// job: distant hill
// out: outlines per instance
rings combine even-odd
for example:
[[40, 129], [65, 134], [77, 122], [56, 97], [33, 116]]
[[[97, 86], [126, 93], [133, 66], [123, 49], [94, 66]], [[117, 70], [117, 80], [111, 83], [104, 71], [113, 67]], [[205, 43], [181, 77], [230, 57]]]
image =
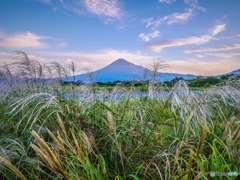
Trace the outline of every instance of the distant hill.
[[240, 74], [240, 69], [233, 71], [227, 74]]
[[[144, 71], [146, 68], [134, 64], [124, 59], [120, 58], [113, 62], [107, 66], [99, 70], [93, 72], [93, 74], [95, 82], [110, 82], [118, 80], [122, 81], [133, 80], [140, 80], [143, 76]], [[157, 80], [162, 82], [165, 81], [170, 81], [176, 77], [181, 77], [187, 80], [195, 78], [196, 76], [190, 74], [186, 74], [166, 73], [159, 73]], [[75, 77], [75, 81], [80, 81], [87, 82], [87, 74], [82, 74], [80, 75], [76, 75]], [[69, 81], [73, 81], [73, 77], [69, 77]]]
[[222, 76], [231, 75], [232, 74], [236, 75], [240, 75], [240, 69], [236, 70], [235, 70], [225, 74], [217, 75], [216, 77], [220, 78]]

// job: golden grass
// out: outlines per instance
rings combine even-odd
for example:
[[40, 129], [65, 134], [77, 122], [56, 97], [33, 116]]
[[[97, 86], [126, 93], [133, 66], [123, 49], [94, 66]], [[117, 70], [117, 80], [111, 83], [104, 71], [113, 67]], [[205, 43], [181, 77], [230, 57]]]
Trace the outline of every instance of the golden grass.
[[51, 170], [56, 173], [58, 172], [59, 173], [67, 180], [69, 179], [67, 173], [62, 165], [61, 161], [58, 158], [55, 154], [50, 148], [43, 138], [42, 138], [34, 131], [32, 131], [32, 134], [36, 141], [37, 141], [37, 145], [32, 144], [30, 145], [36, 153], [45, 163], [49, 165]]
[[7, 158], [0, 156], [0, 163], [7, 167], [9, 169], [14, 173], [20, 178], [23, 180], [27, 180], [27, 179], [18, 169], [18, 168], [13, 165]]
[[200, 137], [196, 152], [196, 159], [198, 157], [201, 152], [202, 148], [202, 146], [203, 142], [206, 137], [206, 136], [209, 131], [208, 126], [205, 124], [202, 130], [201, 137]]

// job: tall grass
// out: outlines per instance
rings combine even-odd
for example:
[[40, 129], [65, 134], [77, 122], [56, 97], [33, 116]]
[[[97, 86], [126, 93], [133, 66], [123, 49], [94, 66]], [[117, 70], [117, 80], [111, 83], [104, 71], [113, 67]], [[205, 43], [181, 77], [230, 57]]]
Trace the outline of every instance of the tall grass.
[[[120, 99], [109, 95], [107, 91], [98, 91], [99, 99], [94, 92], [93, 84], [83, 91], [79, 87], [71, 85], [70, 91], [77, 94], [79, 90], [86, 95], [83, 99], [63, 97], [64, 92], [69, 91], [69, 87], [61, 86], [61, 77], [66, 79], [75, 74], [76, 70], [75, 65], [65, 66], [55, 63], [44, 65], [37, 61], [29, 59], [25, 53], [17, 52], [17, 62], [10, 64], [3, 64], [0, 69], [0, 73], [2, 81], [0, 88], [1, 95], [0, 108], [0, 179], [7, 179], [150, 179], [210, 179], [209, 172], [239, 172], [240, 164], [240, 113], [239, 108], [240, 92], [239, 79], [232, 78], [222, 84], [213, 86], [198, 94], [192, 92], [185, 81], [179, 81], [169, 90], [170, 95], [153, 98], [153, 90], [161, 93], [165, 88], [157, 86], [150, 81], [148, 96], [132, 99], [130, 95], [134, 90], [134, 86], [128, 90], [122, 84], [118, 84], [113, 91], [116, 95], [123, 95]], [[233, 177], [215, 177], [215, 179], [238, 179]], [[125, 95], [117, 94], [125, 91]], [[91, 75], [90, 80], [94, 80]]]

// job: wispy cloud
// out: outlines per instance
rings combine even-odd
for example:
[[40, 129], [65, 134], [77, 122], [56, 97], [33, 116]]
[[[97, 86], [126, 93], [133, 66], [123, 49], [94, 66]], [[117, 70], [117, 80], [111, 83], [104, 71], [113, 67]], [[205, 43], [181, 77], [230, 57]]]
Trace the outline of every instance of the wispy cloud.
[[198, 36], [200, 37], [195, 36], [187, 38], [177, 39], [162, 41], [160, 42], [150, 43], [146, 45], [145, 46], [146, 49], [156, 52], [158, 52], [162, 51], [163, 48], [178, 46], [180, 46], [192, 44], [203, 44], [208, 42], [214, 39], [214, 37], [206, 35], [204, 36]]
[[39, 1], [47, 4], [51, 4], [51, 0], [39, 0]]
[[40, 49], [44, 48], [48, 48], [50, 46], [42, 40], [46, 39], [46, 37], [37, 35], [31, 32], [28, 31], [24, 33], [20, 33], [12, 35], [7, 35], [2, 32], [0, 36], [0, 47], [5, 48], [18, 48], [16, 49], [25, 48], [40, 48]]
[[156, 18], [152, 17], [147, 19], [144, 19], [143, 22], [144, 23], [146, 24], [146, 27], [152, 27], [154, 28], [159, 26], [164, 23], [168, 24], [168, 25], [176, 23], [180, 23], [184, 22], [188, 20], [192, 17], [193, 13], [194, 12], [190, 9], [187, 9], [189, 10], [185, 10], [187, 11], [183, 13], [175, 13], [165, 16], [161, 18]]
[[156, 30], [156, 31], [146, 34], [144, 33], [139, 34], [139, 36], [137, 37], [139, 37], [144, 41], [149, 41], [154, 38], [157, 37], [161, 36], [160, 35], [160, 32]]
[[204, 55], [200, 54], [195, 54], [195, 56], [199, 57], [197, 58], [201, 58], [206, 57]]
[[204, 47], [189, 49], [184, 51], [184, 53], [194, 53], [207, 52], [220, 51], [224, 51], [236, 49], [240, 49], [240, 44], [232, 44], [234, 45], [227, 46], [225, 45], [213, 47]]
[[115, 18], [120, 18], [123, 14], [123, 13], [120, 6], [119, 2], [116, 0], [85, 0], [83, 1], [85, 6], [88, 11], [94, 14], [98, 15], [102, 16], [101, 15], [110, 17]]
[[117, 0], [69, 0], [39, 0], [39, 1], [52, 6], [54, 11], [61, 10], [66, 10], [69, 12], [74, 13], [79, 15], [83, 15], [87, 13], [87, 12], [98, 16], [104, 16], [110, 18], [115, 18], [120, 19], [123, 15], [124, 17], [124, 12], [122, 8], [121, 3]]
[[[219, 53], [220, 52], [216, 53], [205, 53], [205, 55], [214, 56], [215, 57], [228, 59], [232, 58], [236, 56], [239, 56], [240, 55], [240, 51], [231, 51], [233, 52]], [[239, 68], [239, 65], [238, 66]]]
[[[212, 40], [216, 39], [214, 36], [223, 31], [226, 29], [226, 24], [219, 24], [221, 25], [217, 25], [212, 29], [210, 31], [210, 35], [194, 36], [186, 38], [182, 38], [169, 40], [152, 43], [146, 44], [145, 47], [148, 50], [155, 51], [153, 52], [158, 52], [162, 51], [163, 48], [179, 46], [187, 45], [192, 44], [197, 44], [195, 45], [204, 44], [209, 42]], [[202, 48], [197, 48], [186, 50], [183, 52], [187, 53], [207, 51], [218, 51], [222, 49], [231, 50], [229, 49], [234, 49], [238, 48], [238, 44], [234, 44], [236, 45], [228, 46], [221, 46], [210, 48], [212, 47]]]
[[162, 3], [166, 3], [170, 4], [176, 1], [177, 0], [160, 0], [158, 1]]
[[[143, 22], [144, 23], [146, 24], [146, 27], [152, 27], [154, 28], [159, 26], [164, 23], [168, 24], [168, 25], [176, 23], [181, 23], [189, 20], [194, 14], [194, 12], [197, 8], [197, 10], [204, 11], [205, 13], [206, 9], [204, 8], [199, 6], [197, 0], [185, 0], [185, 4], [186, 3], [190, 5], [190, 8], [186, 9], [185, 12], [181, 13], [175, 13], [161, 17], [156, 18], [152, 17], [147, 19], [144, 19]], [[169, 3], [169, 4], [174, 2], [177, 0], [159, 0], [159, 2], [165, 3]]]
[[206, 8], [202, 7], [198, 5], [198, 0], [184, 0], [184, 2], [190, 5], [192, 9], [195, 9], [205, 12], [207, 11]]
[[226, 29], [226, 24], [218, 24], [220, 25], [216, 25], [211, 31], [212, 35], [214, 36], [218, 34]]
[[240, 40], [240, 34], [237, 35], [232, 38], [239, 40]]

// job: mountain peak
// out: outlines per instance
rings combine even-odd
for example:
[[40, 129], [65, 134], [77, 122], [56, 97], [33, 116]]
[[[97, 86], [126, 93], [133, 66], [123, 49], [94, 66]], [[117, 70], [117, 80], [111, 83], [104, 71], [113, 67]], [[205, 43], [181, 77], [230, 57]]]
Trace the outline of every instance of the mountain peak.
[[109, 65], [127, 65], [132, 64], [132, 63], [122, 58], [120, 58], [116, 60]]

